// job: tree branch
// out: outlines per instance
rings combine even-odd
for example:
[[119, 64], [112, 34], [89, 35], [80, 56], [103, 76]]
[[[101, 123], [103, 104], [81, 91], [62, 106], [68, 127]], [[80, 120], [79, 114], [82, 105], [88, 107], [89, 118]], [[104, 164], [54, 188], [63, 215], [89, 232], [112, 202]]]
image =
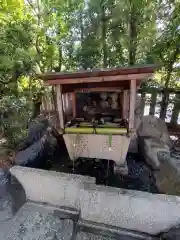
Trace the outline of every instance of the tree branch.
[[0, 83], [5, 84], [3, 85], [8, 84], [11, 82], [11, 80], [10, 80], [6, 82], [4, 82], [4, 81], [0, 79]]
[[27, 0], [28, 3], [36, 15], [38, 15], [38, 13], [35, 9], [31, 1], [32, 0]]

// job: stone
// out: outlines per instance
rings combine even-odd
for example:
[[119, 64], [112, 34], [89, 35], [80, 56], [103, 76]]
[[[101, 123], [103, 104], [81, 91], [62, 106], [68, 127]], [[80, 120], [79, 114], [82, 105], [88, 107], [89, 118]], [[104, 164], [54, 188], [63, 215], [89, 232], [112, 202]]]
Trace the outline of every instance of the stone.
[[76, 176], [66, 174], [62, 175], [56, 172], [18, 167], [16, 166], [11, 168], [11, 172], [19, 181], [25, 189], [27, 199], [50, 204], [62, 207], [62, 206], [76, 208], [80, 213], [80, 218], [85, 221], [92, 221], [97, 223], [110, 225], [128, 230], [133, 230], [150, 234], [155, 235], [167, 230], [179, 224], [180, 224], [180, 199], [175, 196], [171, 196], [160, 194], [152, 194], [145, 192], [127, 190], [110, 187], [95, 185], [95, 181], [89, 181], [89, 178]]
[[125, 240], [136, 240], [143, 239], [141, 240], [146, 239], [146, 240], [148, 239], [150, 240], [151, 239], [150, 237], [146, 238], [142, 238], [142, 237], [139, 238], [128, 236], [129, 235], [125, 236], [121, 236], [115, 237], [103, 234], [103, 235], [98, 234], [96, 233], [86, 232], [81, 231], [79, 232], [78, 232], [76, 237], [75, 240], [118, 240], [116, 239]]
[[75, 239], [76, 240], [114, 240], [116, 239], [109, 236], [103, 236], [87, 232], [85, 232], [81, 231], [80, 233], [79, 231]]
[[53, 215], [53, 208], [44, 207], [36, 204], [26, 203], [20, 210], [17, 214], [13, 220], [12, 224], [9, 223], [9, 228], [8, 232], [3, 239], [8, 240], [20, 239], [23, 240], [33, 240], [37, 239], [46, 240], [59, 240], [63, 239], [68, 240], [72, 239], [74, 227], [73, 221], [70, 219], [61, 219], [61, 216], [58, 217]]
[[14, 161], [16, 165], [22, 166], [33, 167], [37, 167], [41, 166], [44, 159], [43, 153], [45, 149], [45, 147], [49, 147], [47, 145], [47, 141], [43, 136], [41, 139], [36, 142], [35, 142], [30, 146], [27, 148], [23, 150], [18, 152], [15, 157]]
[[7, 221], [7, 220], [12, 218], [14, 214], [13, 205], [13, 201], [12, 197], [9, 192], [8, 190], [9, 186], [9, 180], [10, 182], [9, 174], [7, 169], [2, 169], [1, 167], [0, 172], [0, 222]]
[[159, 170], [160, 168], [160, 164], [159, 160], [157, 156], [158, 152], [165, 152], [170, 155], [170, 151], [172, 147], [172, 143], [168, 132], [166, 124], [163, 120], [158, 118], [154, 116], [148, 115], [150, 116], [144, 116], [137, 130], [137, 134], [139, 141], [139, 149], [145, 160], [154, 170]]
[[154, 170], [159, 170], [160, 168], [160, 162], [158, 158], [158, 152], [166, 152], [170, 157], [170, 151], [169, 146], [162, 142], [158, 139], [154, 138], [150, 138], [143, 137], [139, 138], [139, 145], [141, 153], [145, 160], [148, 165]]
[[128, 150], [128, 152], [133, 153], [138, 153], [138, 140], [137, 135], [138, 134], [134, 133], [131, 138]]
[[167, 232], [161, 235], [161, 239], [164, 240], [179, 240], [180, 238], [180, 226], [178, 226], [176, 227], [171, 229]]
[[154, 116], [150, 115], [146, 116], [143, 116], [141, 120], [141, 122], [137, 130], [137, 133], [138, 137], [149, 138], [151, 138], [159, 140], [170, 148], [172, 148], [172, 144], [168, 131], [166, 124], [163, 120]]
[[14, 160], [15, 164], [23, 166], [38, 168], [43, 168], [47, 165], [47, 160], [51, 160], [54, 153], [55, 149], [57, 149], [60, 142], [60, 136], [57, 130], [52, 126], [50, 124], [47, 118], [46, 119], [43, 115], [39, 115], [29, 126], [28, 133], [26, 139], [17, 147], [16, 152], [17, 153]]
[[178, 159], [168, 154], [166, 153], [168, 152], [159, 152], [158, 155], [158, 159], [160, 163], [160, 167], [159, 171], [154, 171], [154, 173], [153, 173], [155, 178], [157, 187], [160, 192], [173, 195], [179, 195], [180, 193], [180, 158]]
[[4, 197], [0, 197], [0, 222], [6, 221], [10, 219], [14, 216], [13, 205], [13, 200], [10, 194], [5, 195]]
[[48, 119], [46, 119], [43, 115], [39, 115], [36, 119], [29, 124], [28, 129], [28, 134], [26, 139], [22, 142], [21, 142], [17, 148], [17, 150], [21, 151], [27, 148], [33, 144], [38, 141], [43, 137], [46, 132], [47, 129], [49, 125]]
[[126, 157], [130, 141], [130, 137], [121, 135], [112, 135], [112, 139], [110, 141], [109, 135], [81, 134], [64, 134], [63, 137], [65, 141], [66, 145], [69, 155], [70, 159], [73, 161], [77, 160], [79, 157], [88, 158], [92, 158], [112, 160], [118, 165], [121, 167], [125, 166]]
[[95, 183], [95, 178], [84, 176], [72, 174], [67, 174], [59, 172], [51, 171], [47, 171], [39, 169], [28, 168], [26, 167], [15, 166], [10, 169], [11, 174], [20, 182], [24, 189], [26, 194], [26, 198], [33, 201], [41, 202], [45, 202], [53, 205], [64, 206], [70, 207], [79, 208], [79, 203], [78, 199], [80, 187], [84, 182]]
[[128, 230], [133, 230], [150, 234], [154, 235], [166, 230], [180, 223], [180, 203], [176, 197], [168, 196], [164, 195], [152, 194], [135, 191], [129, 191], [120, 189], [113, 188], [109, 187], [95, 186], [91, 185], [91, 188], [83, 189], [80, 192], [81, 200], [80, 198], [81, 210], [81, 218], [84, 220], [92, 221], [97, 223], [110, 225], [122, 228]]

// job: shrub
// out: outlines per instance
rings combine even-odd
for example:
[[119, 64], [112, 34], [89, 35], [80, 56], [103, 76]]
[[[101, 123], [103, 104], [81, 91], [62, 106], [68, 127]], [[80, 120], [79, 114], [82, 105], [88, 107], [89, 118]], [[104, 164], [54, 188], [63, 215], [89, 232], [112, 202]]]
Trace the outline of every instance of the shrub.
[[0, 99], [0, 104], [1, 108], [0, 113], [0, 123], [1, 131], [6, 138], [10, 147], [15, 148], [24, 137], [25, 139], [27, 132], [27, 126], [28, 120], [30, 117], [32, 109], [31, 101], [26, 99], [27, 98], [23, 97], [18, 98], [14, 96], [2, 96], [4, 97]]

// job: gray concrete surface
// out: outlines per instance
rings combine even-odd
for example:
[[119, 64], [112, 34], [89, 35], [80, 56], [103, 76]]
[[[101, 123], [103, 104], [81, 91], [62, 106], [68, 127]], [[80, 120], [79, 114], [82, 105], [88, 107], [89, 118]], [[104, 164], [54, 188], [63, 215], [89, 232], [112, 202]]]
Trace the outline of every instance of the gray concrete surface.
[[25, 191], [27, 199], [34, 201], [43, 202], [59, 206], [75, 207], [80, 209], [80, 204], [78, 196], [79, 196], [80, 184], [83, 188], [83, 183], [86, 182], [91, 183], [95, 183], [95, 178], [91, 178], [91, 177], [72, 174], [67, 174], [59, 172], [51, 171], [47, 171], [38, 169], [26, 168], [16, 166], [10, 169], [11, 172], [18, 180], [22, 185]]
[[103, 236], [90, 233], [84, 232], [82, 232], [82, 231], [78, 233], [76, 237], [76, 240], [116, 240], [115, 238], [108, 236]]
[[[115, 240], [119, 239], [126, 240], [153, 240], [158, 238], [146, 236], [139, 234], [131, 233], [127, 233], [127, 235], [121, 234], [121, 230], [116, 229], [115, 231], [110, 229], [106, 226], [103, 227], [84, 222], [78, 221], [78, 220], [76, 211], [71, 209], [58, 208], [58, 207], [31, 202], [26, 202], [20, 209], [12, 219], [2, 223], [0, 223], [0, 239], [3, 240], [68, 240], [105, 240]], [[112, 232], [117, 234], [113, 235]]]
[[67, 176], [66, 178], [61, 176], [61, 173], [44, 171], [43, 169], [39, 171], [21, 167], [11, 167], [11, 172], [20, 182], [24, 188], [27, 195], [28, 199], [41, 202], [46, 202], [53, 205], [71, 207], [77, 208], [81, 213], [81, 217], [82, 219], [110, 225], [130, 230], [133, 230], [154, 235], [167, 230], [179, 224], [180, 224], [180, 200], [175, 196], [153, 194], [135, 191], [131, 191], [109, 187], [98, 186], [91, 182], [88, 182], [87, 179], [83, 180], [71, 178]]
[[55, 216], [53, 213], [56, 208], [46, 206], [41, 206], [38, 204], [30, 203], [26, 203], [18, 212], [14, 218], [0, 225], [0, 239], [5, 240], [55, 240], [55, 239], [59, 240], [63, 239], [70, 240], [72, 236], [73, 232], [74, 225], [72, 219], [64, 219], [64, 215], [60, 214]]

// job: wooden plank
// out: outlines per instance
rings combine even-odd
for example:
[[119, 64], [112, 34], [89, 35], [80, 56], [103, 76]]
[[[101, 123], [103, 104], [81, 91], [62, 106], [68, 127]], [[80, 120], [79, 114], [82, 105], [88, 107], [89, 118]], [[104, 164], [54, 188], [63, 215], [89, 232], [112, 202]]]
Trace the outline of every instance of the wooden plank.
[[93, 91], [96, 87], [96, 89], [109, 89], [111, 92], [111, 89], [126, 89], [130, 89], [130, 81], [112, 81], [107, 82], [101, 82], [87, 83], [69, 84], [65, 85], [67, 84], [62, 85], [62, 92], [65, 93], [71, 93], [80, 89], [90, 89], [90, 87]]
[[136, 82], [135, 80], [131, 80], [130, 91], [130, 104], [129, 119], [129, 129], [130, 131], [134, 129], [135, 125], [134, 123], [135, 121], [135, 112], [136, 96]]
[[69, 115], [72, 111], [72, 107], [71, 94], [69, 93], [67, 93], [68, 109]]
[[116, 81], [122, 81], [127, 80], [125, 81], [141, 80], [146, 79], [152, 76], [152, 73], [140, 73], [142, 74], [137, 74], [119, 75], [112, 76], [94, 77], [80, 78], [62, 79], [49, 80], [44, 82], [44, 84], [53, 85], [53, 84], [57, 85], [62, 84], [69, 84], [86, 83], [99, 82]]
[[76, 93], [74, 92], [70, 93], [72, 94], [72, 106], [73, 114], [73, 118], [76, 118]]
[[52, 86], [52, 99], [54, 107], [54, 110], [57, 111], [57, 104], [56, 97], [55, 86]]
[[94, 69], [88, 70], [82, 69], [81, 71], [71, 72], [59, 72], [54, 73], [54, 72], [43, 74], [38, 74], [37, 77], [44, 80], [62, 79], [72, 79], [86, 77], [90, 77], [109, 76], [121, 75], [134, 74], [149, 73], [153, 74], [157, 68], [161, 67], [160, 66], [154, 65], [145, 65], [141, 66], [134, 66], [119, 68], [114, 68], [98, 69]]
[[65, 95], [64, 93], [63, 95], [61, 91], [62, 97], [63, 108], [64, 114], [66, 110], [65, 96]]
[[58, 112], [59, 116], [60, 126], [63, 130], [64, 128], [64, 118], [63, 105], [62, 94], [61, 89], [61, 85], [57, 85], [56, 88], [57, 104]]
[[75, 92], [78, 93], [82, 93], [97, 92], [122, 92], [123, 89], [121, 88], [116, 88], [98, 87], [100, 88], [96, 87], [98, 88], [84, 88], [76, 89]]
[[68, 93], [61, 94], [63, 95], [64, 110], [64, 114], [67, 116], [70, 112], [70, 108], [69, 95]]
[[144, 91], [141, 95], [140, 105], [141, 117], [144, 116], [145, 104], [146, 97], [146, 93]]
[[129, 92], [130, 91], [127, 90], [123, 91], [123, 104], [122, 102], [123, 106], [122, 104], [123, 112], [123, 119], [128, 119], [129, 104]]

